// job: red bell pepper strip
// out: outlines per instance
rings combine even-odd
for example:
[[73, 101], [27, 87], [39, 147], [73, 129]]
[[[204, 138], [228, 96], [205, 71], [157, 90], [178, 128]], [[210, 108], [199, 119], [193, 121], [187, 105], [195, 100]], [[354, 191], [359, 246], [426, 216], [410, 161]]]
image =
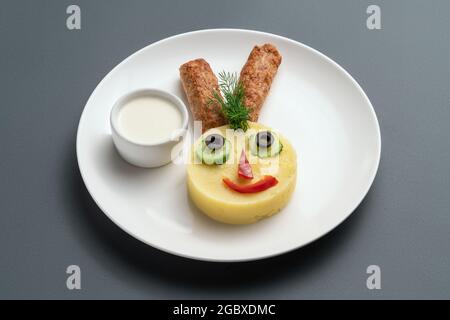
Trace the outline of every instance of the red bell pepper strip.
[[242, 150], [239, 163], [238, 170], [238, 176], [245, 179], [253, 179], [253, 175], [251, 166], [247, 158], [244, 150]]
[[240, 193], [255, 193], [263, 191], [268, 189], [274, 186], [278, 183], [278, 181], [275, 177], [268, 175], [266, 175], [255, 183], [247, 184], [240, 185], [235, 183], [228, 178], [223, 178], [223, 182], [231, 189]]

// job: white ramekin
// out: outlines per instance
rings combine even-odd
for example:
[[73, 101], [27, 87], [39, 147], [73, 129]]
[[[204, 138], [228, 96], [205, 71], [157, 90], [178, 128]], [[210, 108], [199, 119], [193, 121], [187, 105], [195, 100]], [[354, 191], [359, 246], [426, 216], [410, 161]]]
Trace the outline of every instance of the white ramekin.
[[[186, 133], [188, 124], [188, 113], [186, 105], [176, 96], [163, 90], [153, 89], [140, 89], [129, 93], [119, 98], [112, 108], [110, 115], [110, 120], [113, 142], [118, 152], [124, 160], [136, 166], [148, 168], [161, 166], [171, 162], [172, 151], [177, 144], [179, 144]], [[172, 136], [161, 142], [153, 144], [144, 144], [131, 141], [120, 129], [118, 122], [118, 117], [122, 107], [129, 101], [140, 96], [157, 96], [168, 100], [174, 104], [179, 110], [182, 116], [182, 126]]]

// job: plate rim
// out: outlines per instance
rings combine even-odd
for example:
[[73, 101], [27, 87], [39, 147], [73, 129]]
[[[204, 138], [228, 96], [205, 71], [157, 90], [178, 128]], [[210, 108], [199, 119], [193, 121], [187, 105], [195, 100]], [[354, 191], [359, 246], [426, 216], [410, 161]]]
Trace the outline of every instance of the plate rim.
[[[310, 244], [325, 236], [342, 224], [360, 205], [367, 195], [371, 188], [377, 175], [381, 159], [381, 146], [382, 142], [379, 121], [372, 104], [366, 93], [350, 73], [335, 61], [321, 52], [299, 41], [282, 36], [267, 32], [248, 29], [236, 28], [213, 28], [209, 29], [200, 29], [173, 35], [153, 42], [132, 53], [116, 65], [106, 73], [89, 96], [85, 103], [78, 123], [76, 135], [76, 153], [78, 168], [84, 184], [87, 190], [94, 202], [104, 215], [123, 231], [137, 240], [151, 247], [166, 253], [180, 257], [194, 260], [219, 263], [222, 262], [233, 263], [262, 260], [282, 255], [309, 245]], [[360, 198], [349, 212], [345, 213], [340, 221], [326, 231], [304, 243], [278, 252], [243, 258], [221, 258], [197, 256], [171, 250], [147, 241], [123, 227], [121, 223], [112, 217], [100, 204], [91, 191], [86, 179], [86, 175], [83, 171], [80, 161], [79, 151], [80, 149], [80, 127], [85, 115], [86, 107], [102, 84], [118, 69], [124, 64], [150, 47], [179, 38], [186, 37], [195, 34], [209, 33], [211, 32], [232, 32], [254, 34], [276, 38], [304, 48], [310, 51], [330, 63], [347, 77], [352, 83], [361, 95], [370, 108], [369, 109], [375, 125], [377, 146], [376, 155], [377, 156], [376, 163], [371, 169], [371, 175], [367, 185]]]

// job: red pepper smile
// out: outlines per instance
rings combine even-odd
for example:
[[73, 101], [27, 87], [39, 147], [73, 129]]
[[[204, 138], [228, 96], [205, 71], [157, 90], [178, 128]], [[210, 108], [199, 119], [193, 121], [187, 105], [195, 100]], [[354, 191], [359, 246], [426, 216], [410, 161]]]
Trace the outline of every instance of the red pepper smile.
[[256, 182], [251, 184], [240, 185], [235, 183], [228, 178], [223, 178], [223, 182], [231, 189], [240, 193], [254, 193], [263, 191], [268, 189], [274, 186], [278, 183], [278, 181], [275, 177], [268, 175], [267, 175], [262, 178]]
[[[278, 181], [274, 176], [266, 175], [256, 182], [249, 184], [245, 184], [241, 185], [235, 183], [228, 178], [223, 178], [223, 182], [231, 189], [237, 192], [242, 193], [255, 193], [263, 191], [276, 185]], [[238, 176], [244, 179], [253, 179], [253, 175], [251, 166], [246, 156], [244, 149], [243, 148], [240, 158], [238, 168]]]

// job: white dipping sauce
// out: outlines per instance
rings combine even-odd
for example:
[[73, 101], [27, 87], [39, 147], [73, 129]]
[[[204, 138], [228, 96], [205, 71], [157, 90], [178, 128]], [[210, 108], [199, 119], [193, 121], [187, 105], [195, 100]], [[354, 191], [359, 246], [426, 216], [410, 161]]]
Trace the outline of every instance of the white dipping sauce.
[[172, 134], [178, 129], [182, 128], [182, 115], [179, 109], [170, 101], [161, 97], [153, 96], [148, 95], [134, 98], [123, 105], [118, 116], [118, 125], [122, 134], [132, 141], [137, 143], [146, 144], [151, 144], [158, 143], [171, 138]]

